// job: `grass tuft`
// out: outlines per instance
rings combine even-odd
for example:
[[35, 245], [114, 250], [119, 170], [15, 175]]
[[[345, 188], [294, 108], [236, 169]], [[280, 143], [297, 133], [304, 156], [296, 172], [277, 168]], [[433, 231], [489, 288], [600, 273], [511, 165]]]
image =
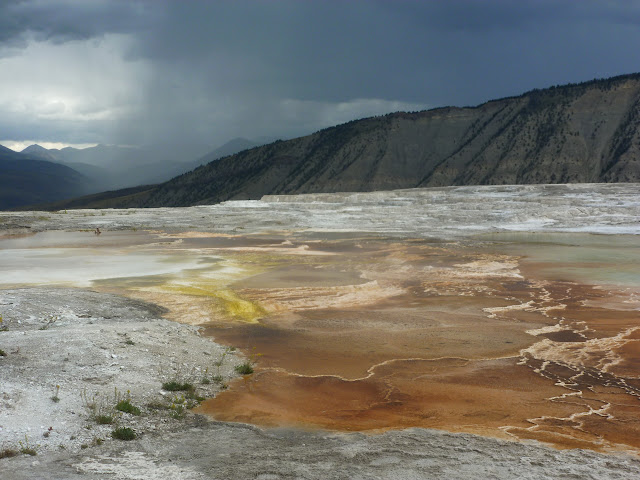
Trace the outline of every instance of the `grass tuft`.
[[133, 414], [131, 415], [139, 416], [141, 413], [140, 409], [132, 404], [129, 399], [125, 399], [119, 401], [116, 405], [116, 410], [126, 413]]
[[136, 438], [136, 433], [132, 428], [128, 427], [120, 427], [113, 430], [111, 436], [115, 439], [126, 441], [132, 440]]
[[248, 362], [246, 362], [235, 366], [235, 371], [240, 374], [245, 375], [252, 374], [254, 371], [252, 364]]
[[33, 456], [37, 455], [37, 452], [34, 446], [30, 443], [26, 434], [25, 433], [25, 438], [24, 442], [22, 441], [19, 442], [20, 448], [20, 453], [27, 455]]
[[96, 424], [103, 425], [112, 424], [113, 422], [113, 417], [109, 415], [105, 414], [100, 414], [95, 417]]
[[171, 381], [169, 382], [164, 382], [162, 385], [162, 389], [166, 391], [190, 391], [194, 390], [193, 384], [187, 383], [181, 383], [177, 381]]
[[20, 451], [21, 453], [26, 455], [35, 456], [37, 455], [37, 450], [36, 452], [35, 448], [29, 447], [22, 447]]
[[60, 400], [59, 394], [60, 386], [61, 385], [56, 385], [56, 389], [55, 393], [51, 398], [51, 399], [54, 403], [58, 403]]

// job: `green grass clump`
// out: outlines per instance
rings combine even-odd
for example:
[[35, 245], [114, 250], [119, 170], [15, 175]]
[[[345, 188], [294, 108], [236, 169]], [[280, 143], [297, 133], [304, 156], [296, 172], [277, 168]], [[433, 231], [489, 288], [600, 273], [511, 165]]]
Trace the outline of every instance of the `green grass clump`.
[[193, 385], [189, 383], [181, 383], [177, 381], [171, 381], [169, 382], [164, 382], [162, 385], [162, 389], [166, 391], [190, 391], [194, 389]]
[[103, 425], [112, 424], [113, 422], [113, 417], [109, 415], [105, 414], [100, 414], [95, 417], [96, 424], [97, 422], [99, 425]]
[[8, 355], [7, 354], [4, 350], [0, 349], [0, 356], [4, 357]]
[[245, 362], [245, 363], [235, 366], [235, 371], [240, 374], [245, 375], [252, 374], [254, 371], [252, 364], [248, 362]]
[[115, 439], [126, 441], [132, 440], [136, 438], [136, 433], [132, 428], [128, 427], [120, 427], [113, 430], [111, 436]]
[[25, 433], [25, 438], [24, 442], [22, 441], [19, 442], [20, 448], [20, 453], [27, 455], [33, 456], [37, 455], [37, 452], [34, 446], [30, 443], [26, 434]]
[[141, 413], [140, 409], [132, 404], [129, 399], [125, 399], [119, 401], [116, 405], [116, 410], [138, 416], [138, 415], [142, 414]]

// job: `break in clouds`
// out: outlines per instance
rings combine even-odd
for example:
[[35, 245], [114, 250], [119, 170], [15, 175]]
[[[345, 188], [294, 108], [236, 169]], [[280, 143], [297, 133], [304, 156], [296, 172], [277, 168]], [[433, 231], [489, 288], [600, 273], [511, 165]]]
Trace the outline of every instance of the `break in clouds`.
[[31, 142], [73, 144], [163, 145], [185, 155], [197, 155], [236, 137], [259, 139], [289, 138], [349, 120], [401, 110], [411, 111], [446, 105], [474, 105], [490, 99], [517, 94], [529, 89], [638, 71], [640, 55], [634, 46], [640, 44], [640, 2], [551, 1], [529, 2], [459, 0], [450, 2], [393, 1], [326, 1], [304, 2], [124, 0], [28, 0], [0, 2], [0, 139], [8, 146]]

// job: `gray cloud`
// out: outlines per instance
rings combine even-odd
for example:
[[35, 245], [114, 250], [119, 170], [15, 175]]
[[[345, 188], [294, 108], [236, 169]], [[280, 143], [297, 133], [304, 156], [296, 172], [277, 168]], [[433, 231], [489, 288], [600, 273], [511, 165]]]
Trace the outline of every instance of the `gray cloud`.
[[[402, 1], [193, 1], [163, 0], [117, 1], [25, 0], [0, 3], [0, 66], [4, 79], [0, 85], [0, 138], [32, 138], [52, 141], [122, 143], [171, 143], [213, 147], [235, 136], [288, 138], [351, 119], [401, 109], [415, 109], [447, 105], [474, 105], [493, 98], [518, 94], [528, 89], [638, 71], [640, 52], [634, 47], [640, 43], [640, 1], [613, 2], [558, 0], [515, 2], [510, 0]], [[46, 83], [35, 62], [46, 62], [48, 57], [59, 62], [48, 66]], [[29, 90], [29, 73], [36, 79]]]
[[75, 40], [85, 40], [108, 33], [124, 33], [143, 28], [153, 16], [154, 10], [149, 2], [121, 0], [88, 0], [84, 1], [62, 0], [3, 0], [0, 4], [0, 44], [24, 47], [30, 37], [39, 41], [65, 42]]

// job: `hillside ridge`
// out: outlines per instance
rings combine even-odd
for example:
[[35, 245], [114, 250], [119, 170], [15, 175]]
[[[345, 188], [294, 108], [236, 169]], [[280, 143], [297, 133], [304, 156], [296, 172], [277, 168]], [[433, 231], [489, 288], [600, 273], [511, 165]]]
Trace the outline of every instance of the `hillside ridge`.
[[210, 163], [158, 185], [141, 196], [110, 200], [110, 206], [133, 207], [183, 206], [214, 203], [237, 199], [258, 199], [267, 194], [287, 194], [371, 191], [455, 185], [479, 185], [640, 182], [640, 72], [610, 78], [533, 90], [516, 96], [493, 100], [471, 107], [444, 107], [418, 112], [400, 112], [357, 120], [324, 129], [303, 137], [252, 148]]

